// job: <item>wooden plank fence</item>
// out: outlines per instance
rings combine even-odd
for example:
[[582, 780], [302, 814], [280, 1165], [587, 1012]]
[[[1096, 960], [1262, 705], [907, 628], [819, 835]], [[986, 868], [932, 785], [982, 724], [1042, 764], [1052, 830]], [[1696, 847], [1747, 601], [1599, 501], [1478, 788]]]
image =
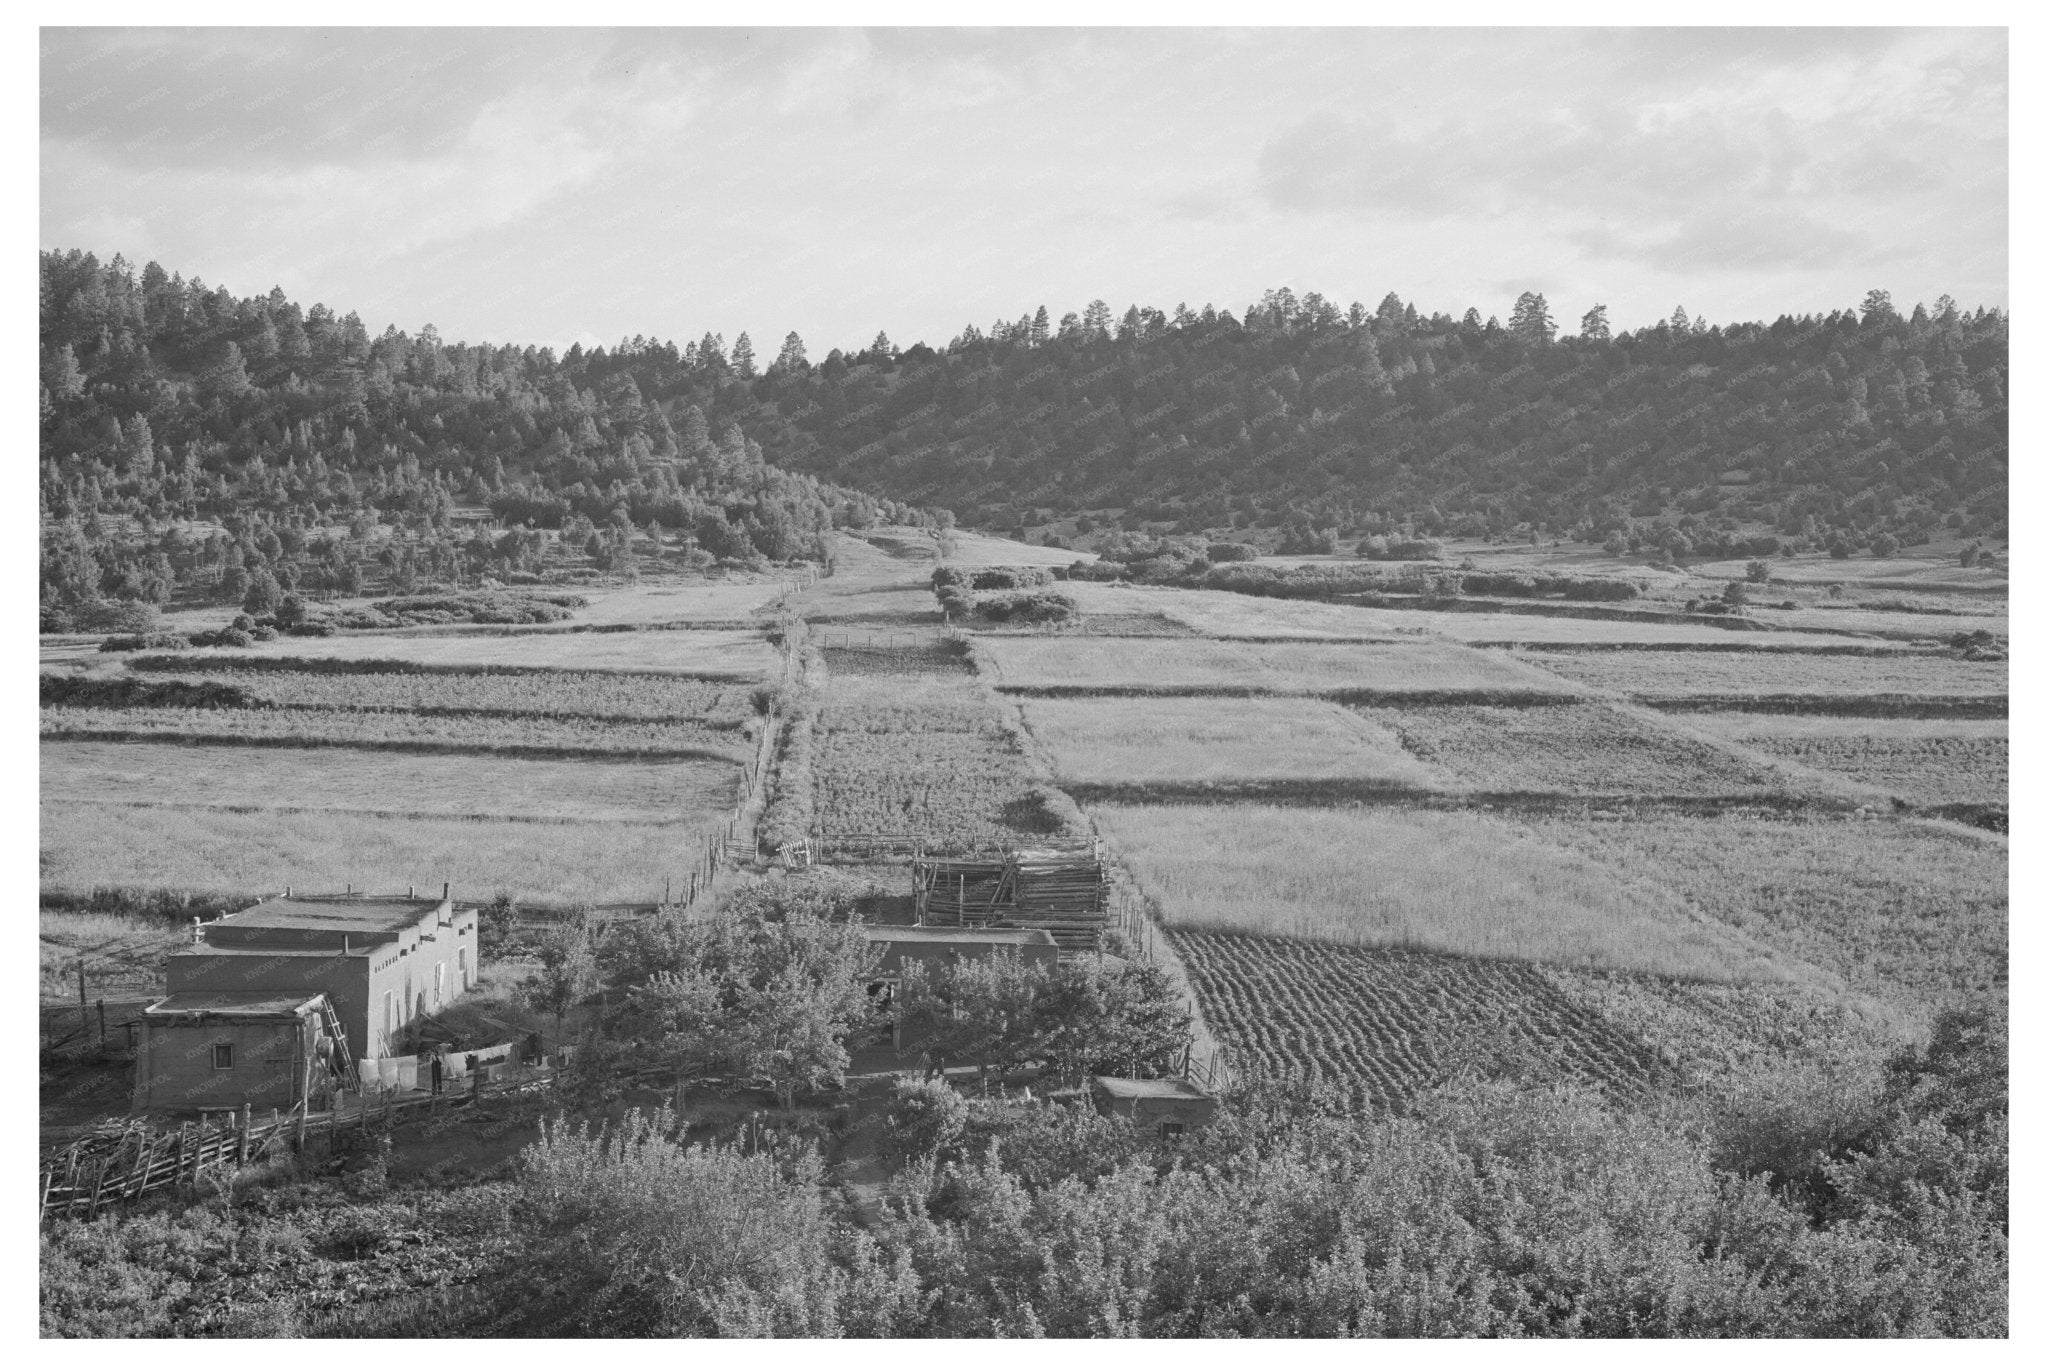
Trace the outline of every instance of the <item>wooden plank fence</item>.
[[265, 1122], [253, 1122], [248, 1104], [216, 1124], [203, 1117], [166, 1130], [145, 1119], [115, 1120], [47, 1157], [40, 1166], [40, 1219], [57, 1213], [91, 1217], [107, 1206], [176, 1185], [197, 1183], [202, 1173], [240, 1168], [289, 1150], [303, 1150], [309, 1134], [386, 1128], [421, 1113], [482, 1104], [487, 1094], [501, 1098], [551, 1087], [553, 1074], [492, 1088], [479, 1071], [471, 1089], [450, 1094], [385, 1094], [381, 1104], [367, 1099], [353, 1108], [309, 1112], [303, 1102]]

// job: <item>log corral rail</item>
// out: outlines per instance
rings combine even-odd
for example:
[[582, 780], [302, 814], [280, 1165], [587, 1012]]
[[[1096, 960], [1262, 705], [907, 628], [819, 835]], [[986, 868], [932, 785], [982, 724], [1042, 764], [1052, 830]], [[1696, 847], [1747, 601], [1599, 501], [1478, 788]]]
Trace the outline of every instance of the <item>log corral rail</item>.
[[1042, 844], [974, 856], [936, 856], [920, 854], [912, 860], [912, 893], [919, 925], [971, 928], [1035, 928], [1047, 930], [1065, 953], [1097, 951], [1109, 920], [1106, 903], [1107, 884], [1099, 850], [1093, 841]]

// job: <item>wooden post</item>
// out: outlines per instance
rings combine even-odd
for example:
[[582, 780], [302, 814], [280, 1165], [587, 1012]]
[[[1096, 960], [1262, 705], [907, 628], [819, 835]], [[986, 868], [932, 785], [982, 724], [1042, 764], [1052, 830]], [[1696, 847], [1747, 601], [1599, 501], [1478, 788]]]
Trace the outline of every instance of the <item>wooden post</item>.
[[105, 1005], [103, 998], [97, 1002], [98, 1019], [101, 1051], [105, 1051], [107, 1040], [107, 1029]]
[[183, 1178], [187, 1155], [189, 1124], [181, 1123], [179, 1127], [176, 1161], [174, 1168], [173, 1184]]
[[81, 1023], [79, 1028], [82, 1036], [89, 1028], [90, 1023], [87, 1002], [86, 964], [82, 955], [78, 963], [78, 992]]
[[251, 1105], [245, 1101], [241, 1107], [240, 1116], [240, 1128], [237, 1153], [237, 1165], [246, 1165], [249, 1157], [251, 1112]]
[[296, 1150], [300, 1153], [304, 1153], [307, 1126], [309, 1103], [309, 1096], [302, 1096], [297, 1107], [296, 1140]]

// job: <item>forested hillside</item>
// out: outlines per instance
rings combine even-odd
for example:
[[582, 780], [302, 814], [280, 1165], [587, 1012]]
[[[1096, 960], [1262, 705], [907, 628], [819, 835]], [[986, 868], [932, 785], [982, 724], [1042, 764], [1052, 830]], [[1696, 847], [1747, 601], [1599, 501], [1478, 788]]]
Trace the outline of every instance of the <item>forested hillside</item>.
[[[432, 327], [371, 337], [357, 317], [270, 295], [241, 300], [203, 283], [74, 251], [40, 256], [42, 586], [46, 625], [95, 600], [241, 599], [249, 584], [267, 573], [289, 590], [361, 592], [367, 581], [398, 589], [530, 568], [544, 527], [609, 569], [631, 563], [639, 530], [666, 529], [671, 553], [690, 564], [822, 558], [830, 523], [919, 516], [775, 467], [734, 420], [747, 406], [669, 379], [658, 401], [634, 382], [678, 373], [673, 348], [645, 347], [622, 366], [601, 354], [558, 359], [543, 348], [442, 343]], [[500, 527], [455, 518], [457, 501], [487, 504]]]
[[760, 380], [753, 393], [778, 411], [749, 425], [774, 460], [876, 491], [952, 507], [965, 522], [1016, 528], [1058, 513], [1119, 511], [1130, 521], [1177, 521], [1184, 530], [1279, 522], [1305, 512], [1321, 526], [1481, 535], [1527, 528], [1600, 540], [1632, 519], [1696, 517], [1705, 526], [1759, 523], [1824, 544], [1837, 531], [1860, 544], [1885, 531], [1912, 545], [1936, 527], [1992, 533], [2005, 522], [2007, 317], [1981, 310], [1965, 315], [1948, 298], [1904, 316], [1877, 290], [1856, 310], [1721, 327], [1689, 322], [1682, 311], [1651, 329], [1609, 336], [1603, 308], [1591, 311], [1575, 336], [1559, 336], [1541, 295], [1524, 295], [1509, 323], [1420, 313], [1391, 294], [1371, 313], [1279, 289], [1235, 319], [1227, 312], [1132, 308], [1115, 326], [1102, 303], [1050, 325], [1045, 311], [983, 334], [971, 327], [939, 354], [919, 345], [898, 356], [881, 338], [866, 352]]
[[[538, 530], [555, 531], [603, 568], [631, 560], [635, 528], [666, 530], [690, 561], [819, 558], [826, 527], [923, 517], [904, 504], [952, 509], [966, 523], [1015, 531], [1076, 514], [1189, 530], [1278, 525], [1350, 534], [1553, 535], [1677, 544], [1760, 527], [1815, 549], [1919, 544], [1938, 534], [1999, 535], [2006, 523], [2007, 316], [1942, 300], [1904, 315], [1878, 290], [1856, 310], [1718, 327], [1675, 317], [1635, 333], [1609, 334], [1602, 307], [1562, 337], [1541, 295], [1524, 294], [1508, 322], [1422, 313], [1390, 294], [1373, 313], [1278, 289], [1244, 311], [1132, 308], [1118, 322], [1100, 301], [1053, 324], [1047, 311], [901, 352], [882, 335], [863, 352], [811, 362], [795, 333], [764, 368], [746, 334], [676, 345], [638, 337], [592, 351], [443, 343], [432, 327], [371, 337], [356, 317], [270, 295], [255, 299], [74, 251], [41, 256], [41, 482], [45, 604], [232, 590], [254, 571], [282, 572], [308, 589], [359, 590], [367, 575], [399, 587], [527, 566]], [[464, 527], [450, 516], [458, 500], [488, 507], [498, 525]]]

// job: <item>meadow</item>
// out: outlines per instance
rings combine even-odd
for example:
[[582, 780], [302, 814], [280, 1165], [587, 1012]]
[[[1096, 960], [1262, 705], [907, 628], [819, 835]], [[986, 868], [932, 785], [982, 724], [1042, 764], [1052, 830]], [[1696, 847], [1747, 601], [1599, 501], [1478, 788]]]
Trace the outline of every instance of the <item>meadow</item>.
[[1723, 925], [1693, 913], [1673, 889], [1629, 885], [1591, 854], [1545, 839], [1527, 824], [1479, 812], [1376, 809], [1293, 809], [1248, 805], [1096, 806], [1089, 813], [1122, 854], [1171, 930], [1275, 936], [1354, 947], [1386, 947], [1718, 979], [1789, 979], [1796, 971]]
[[1024, 722], [1052, 760], [1056, 776], [1064, 783], [1140, 786], [1147, 783], [1221, 783], [1293, 779], [1335, 779], [1428, 790], [1437, 784], [1436, 774], [1406, 750], [1392, 730], [1340, 705], [1308, 698], [1119, 697], [1076, 699], [1028, 699], [1019, 704]]
[[1897, 719], [1803, 715], [1763, 715], [1726, 711], [1688, 717], [1694, 727], [1750, 749], [1842, 775], [1892, 791], [1915, 804], [2007, 803], [2010, 780], [2007, 720]]
[[458, 899], [488, 899], [501, 892], [537, 905], [659, 901], [666, 877], [685, 881], [700, 849], [701, 824], [598, 823], [555, 824], [482, 818], [390, 817], [337, 812], [297, 813], [59, 804], [42, 827], [41, 880], [46, 891], [84, 891], [99, 887], [159, 887], [254, 898], [290, 887], [327, 893], [349, 886], [379, 894], [448, 881]]
[[212, 746], [74, 742], [41, 746], [42, 798], [46, 804], [106, 804], [251, 811], [351, 811], [389, 815], [473, 816], [484, 810], [494, 817], [683, 824], [732, 805], [739, 772], [732, 764], [415, 755], [342, 749], [274, 748], [227, 750]]
[[1845, 656], [1760, 651], [1755, 653], [1622, 651], [1593, 653], [1548, 653], [1532, 650], [1523, 655], [1529, 662], [1575, 682], [1647, 698], [1774, 696], [1830, 697], [1899, 696], [1997, 698], [2007, 693], [2010, 672], [2005, 662], [1980, 662], [1922, 653]]
[[1590, 702], [1569, 707], [1421, 706], [1360, 709], [1364, 718], [1396, 735], [1406, 750], [1465, 788], [1488, 792], [1552, 792], [1582, 795], [1705, 797], [1781, 795], [1787, 788], [1783, 775], [1755, 762], [1606, 705]]

